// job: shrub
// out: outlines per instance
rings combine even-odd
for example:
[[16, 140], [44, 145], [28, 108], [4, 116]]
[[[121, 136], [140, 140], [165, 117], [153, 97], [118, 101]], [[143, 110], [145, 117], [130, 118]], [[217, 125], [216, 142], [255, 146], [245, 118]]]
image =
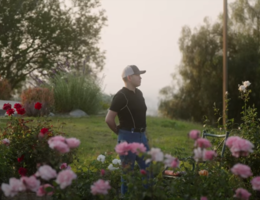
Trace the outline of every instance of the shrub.
[[11, 98], [11, 94], [12, 90], [11, 86], [8, 80], [3, 78], [2, 79], [0, 75], [0, 99], [5, 100], [9, 100]]
[[53, 89], [54, 96], [55, 100], [55, 111], [60, 112], [69, 112], [75, 109], [80, 109], [84, 111], [89, 114], [93, 114], [97, 113], [100, 109], [101, 105], [101, 94], [99, 85], [95, 79], [88, 76], [77, 74], [71, 73], [67, 74], [61, 73], [63, 74], [57, 74], [52, 78], [47, 86], [48, 87]]
[[[26, 114], [28, 116], [39, 116], [48, 115], [53, 108], [54, 102], [54, 97], [53, 92], [51, 89], [47, 88], [36, 87], [32, 88], [30, 87], [22, 92], [21, 97], [21, 102], [24, 108], [25, 108]], [[42, 104], [42, 109], [38, 110], [34, 108], [34, 106], [36, 102], [41, 102]]]

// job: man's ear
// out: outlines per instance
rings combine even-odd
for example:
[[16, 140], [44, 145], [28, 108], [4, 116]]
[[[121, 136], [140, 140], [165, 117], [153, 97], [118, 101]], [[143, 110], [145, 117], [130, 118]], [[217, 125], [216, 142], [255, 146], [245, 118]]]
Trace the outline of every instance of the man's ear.
[[127, 80], [130, 81], [131, 80], [131, 76], [127, 76]]

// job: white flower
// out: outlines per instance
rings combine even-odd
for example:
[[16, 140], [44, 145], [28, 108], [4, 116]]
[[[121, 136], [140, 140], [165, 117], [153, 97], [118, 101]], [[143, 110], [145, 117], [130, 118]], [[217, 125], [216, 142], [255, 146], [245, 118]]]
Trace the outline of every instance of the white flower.
[[151, 155], [151, 159], [148, 159], [147, 158], [146, 163], [148, 163], [152, 161], [163, 161], [164, 156], [160, 149], [158, 148], [151, 148], [151, 150], [146, 153], [150, 155]]
[[101, 155], [98, 156], [97, 159], [99, 161], [103, 163], [104, 163], [105, 159], [105, 156], [101, 154]]
[[121, 165], [121, 160], [119, 159], [115, 159], [111, 162], [115, 165], [117, 164]]
[[251, 85], [252, 84], [248, 81], [244, 81], [243, 84], [245, 88]]
[[109, 170], [111, 171], [119, 169], [119, 167], [114, 167], [113, 164], [110, 164], [108, 167]]
[[194, 149], [194, 160], [198, 161], [203, 158], [203, 153], [204, 149], [203, 151], [199, 146], [197, 149]]
[[246, 87], [243, 85], [238, 85], [239, 87], [239, 91], [244, 92], [246, 92]]

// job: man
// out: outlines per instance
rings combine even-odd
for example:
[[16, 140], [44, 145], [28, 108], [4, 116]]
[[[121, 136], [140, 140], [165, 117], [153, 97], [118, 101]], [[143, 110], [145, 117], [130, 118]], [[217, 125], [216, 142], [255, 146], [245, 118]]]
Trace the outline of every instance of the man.
[[[123, 71], [122, 76], [125, 86], [115, 94], [105, 120], [110, 129], [118, 135], [118, 143], [123, 142], [131, 143], [135, 142], [139, 143], [143, 143], [148, 151], [149, 147], [145, 133], [146, 129], [146, 112], [147, 108], [141, 90], [137, 89], [141, 84], [141, 76], [139, 76], [147, 71], [140, 71], [137, 66], [133, 65], [128, 65]], [[141, 170], [149, 166], [146, 164], [144, 159], [131, 152], [130, 152], [125, 156], [120, 156], [121, 161], [123, 166], [129, 166], [132, 171], [136, 160]], [[121, 178], [122, 185], [121, 186], [121, 193], [125, 195], [127, 188], [125, 184], [123, 178]], [[119, 119], [119, 126], [117, 126], [115, 120], [117, 115]]]

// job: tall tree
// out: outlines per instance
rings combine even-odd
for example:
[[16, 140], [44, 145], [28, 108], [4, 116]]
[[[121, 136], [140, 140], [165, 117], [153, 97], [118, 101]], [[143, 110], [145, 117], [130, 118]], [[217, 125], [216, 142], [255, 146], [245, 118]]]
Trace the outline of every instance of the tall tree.
[[[199, 122], [203, 122], [203, 116], [207, 116], [214, 121], [218, 119], [215, 115], [213, 104], [222, 111], [222, 85], [223, 81], [222, 74], [222, 45], [223, 41], [222, 34], [222, 17], [221, 15], [216, 23], [212, 24], [206, 19], [201, 27], [195, 28], [193, 33], [189, 27], [183, 27], [182, 34], [179, 40], [179, 46], [182, 53], [182, 59], [178, 73], [173, 76], [180, 77], [181, 80], [177, 90], [170, 86], [165, 87], [161, 91], [162, 98], [160, 103], [159, 110], [165, 115], [172, 118], [179, 118], [187, 120], [193, 120]], [[257, 36], [260, 33], [258, 29], [258, 19], [260, 15], [255, 11], [259, 11], [260, 0], [257, 0], [250, 4], [248, 0], [240, 0], [230, 4], [230, 9], [231, 13], [228, 28], [228, 97], [231, 98], [229, 105], [229, 118], [234, 118], [239, 119], [241, 110], [242, 103], [238, 98], [239, 94], [238, 90], [238, 84], [242, 84], [242, 81], [249, 80], [252, 84], [253, 93], [251, 102], [260, 107], [260, 103], [257, 100], [260, 96], [257, 92], [260, 88], [258, 81], [260, 74], [260, 49], [259, 40]], [[242, 14], [239, 10], [243, 10]]]
[[67, 7], [65, 3], [58, 0], [0, 0], [0, 75], [5, 78], [11, 83], [12, 88], [18, 88], [26, 79], [30, 73], [35, 72], [39, 74], [44, 74], [48, 73], [60, 63], [69, 60], [78, 61], [87, 59], [87, 65], [89, 69], [96, 70], [102, 70], [104, 63], [105, 56], [103, 51], [97, 46], [100, 39], [100, 32], [106, 21], [104, 10], [99, 9], [100, 4], [98, 0], [72, 0], [72, 6]]

